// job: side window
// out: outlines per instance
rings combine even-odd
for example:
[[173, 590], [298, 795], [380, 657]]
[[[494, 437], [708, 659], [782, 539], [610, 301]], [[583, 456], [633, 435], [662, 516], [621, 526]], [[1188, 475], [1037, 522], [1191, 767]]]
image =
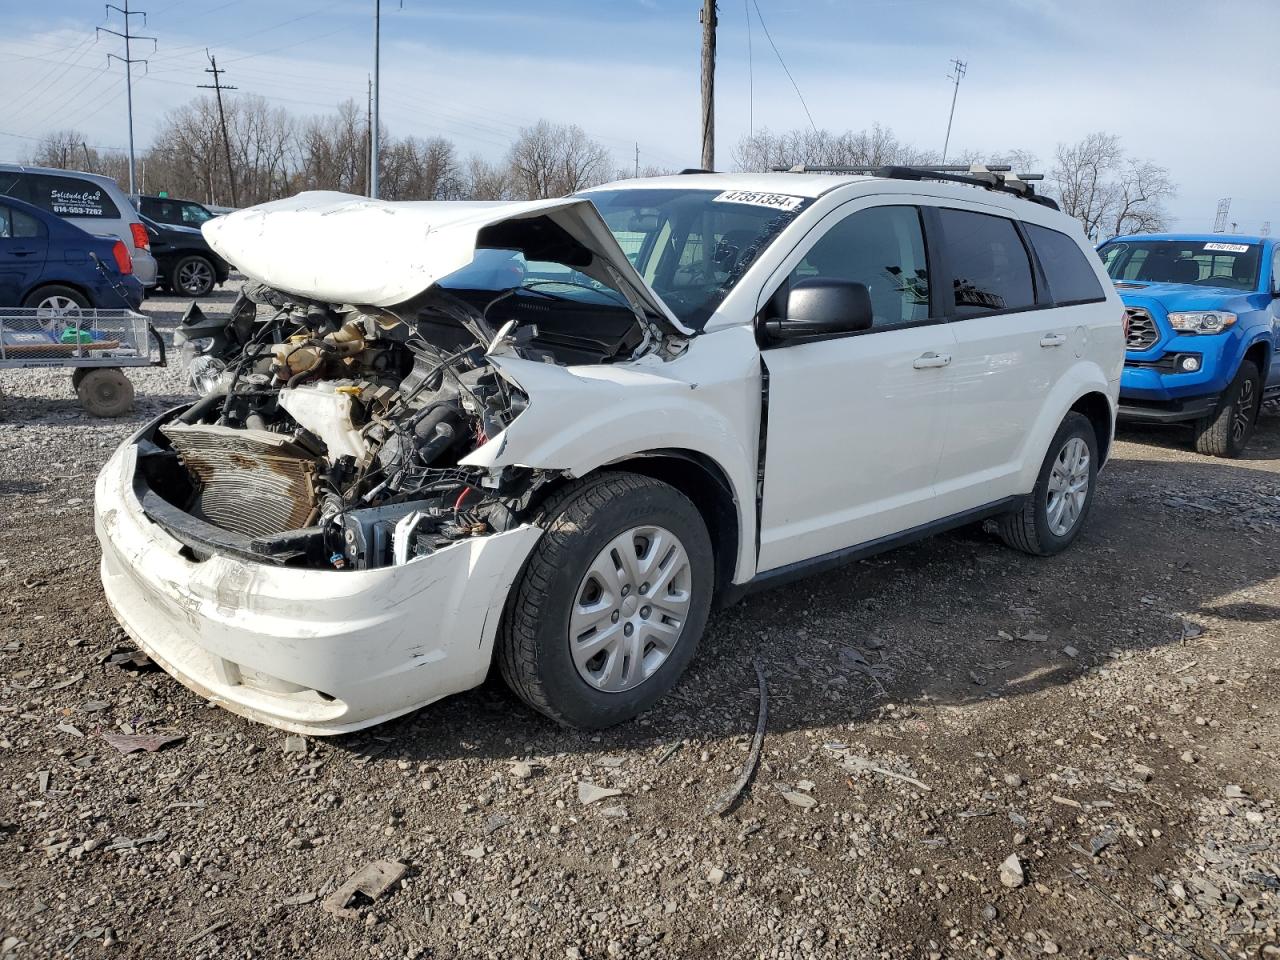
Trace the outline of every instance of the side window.
[[1271, 288], [1272, 292], [1280, 292], [1280, 246], [1276, 246], [1273, 258]]
[[196, 204], [181, 204], [181, 220], [185, 224], [198, 226], [210, 218], [208, 213], [203, 207]]
[[1106, 299], [1102, 287], [1092, 266], [1076, 242], [1064, 233], [1037, 225], [1023, 223], [1024, 227], [1043, 268], [1052, 300], [1057, 304], [1091, 302]]
[[114, 219], [119, 217], [119, 211], [103, 187], [91, 181], [52, 175], [32, 175], [31, 180], [31, 203], [58, 216]]
[[10, 173], [0, 172], [0, 194], [31, 203], [31, 176], [23, 173]]
[[939, 210], [948, 263], [952, 272], [956, 315], [962, 318], [1000, 311], [1010, 311], [1029, 308], [1036, 304], [1030, 259], [1012, 221], [1004, 217], [943, 208]]
[[41, 237], [44, 233], [44, 226], [35, 218], [19, 210], [11, 210], [11, 236], [17, 238], [34, 238]]
[[8, 239], [14, 237], [12, 221], [12, 215], [17, 211], [12, 211], [10, 207], [0, 205], [0, 239]]
[[815, 243], [789, 277], [788, 285], [808, 278], [819, 277], [852, 281], [864, 284], [869, 289], [873, 310], [873, 328], [926, 320], [929, 316], [930, 281], [919, 210], [908, 206], [886, 206], [867, 209], [851, 214], [835, 225]]

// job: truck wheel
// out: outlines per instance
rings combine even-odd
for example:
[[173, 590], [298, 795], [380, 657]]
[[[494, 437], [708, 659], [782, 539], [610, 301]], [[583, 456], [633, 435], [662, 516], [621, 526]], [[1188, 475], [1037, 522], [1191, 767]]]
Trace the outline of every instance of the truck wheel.
[[116, 368], [94, 368], [86, 371], [77, 387], [77, 393], [82, 406], [91, 415], [99, 417], [118, 417], [132, 409], [134, 400], [134, 388], [122, 371]]
[[1225, 393], [1221, 404], [1216, 412], [1197, 421], [1194, 426], [1195, 436], [1195, 449], [1201, 454], [1224, 458], [1236, 458], [1243, 452], [1255, 427], [1261, 396], [1261, 379], [1257, 366], [1251, 360], [1245, 360], [1241, 364], [1236, 376]]
[[504, 680], [528, 705], [564, 725], [598, 730], [629, 719], [648, 709], [674, 686], [694, 655], [708, 616], [713, 590], [713, 553], [707, 529], [696, 508], [684, 495], [665, 483], [630, 472], [602, 473], [572, 485], [551, 499], [540, 513], [544, 532], [510, 593], [498, 637], [497, 661]]
[[997, 530], [1003, 541], [1010, 547], [1032, 555], [1045, 557], [1059, 553], [1072, 543], [1082, 528], [1093, 501], [1098, 465], [1097, 439], [1091, 422], [1081, 414], [1072, 412], [1065, 417], [1050, 445], [1032, 492], [1021, 508], [998, 519]]

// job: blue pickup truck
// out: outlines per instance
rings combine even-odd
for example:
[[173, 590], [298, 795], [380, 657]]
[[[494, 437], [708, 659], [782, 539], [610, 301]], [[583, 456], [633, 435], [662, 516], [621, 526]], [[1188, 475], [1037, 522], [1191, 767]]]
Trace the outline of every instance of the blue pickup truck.
[[1127, 350], [1120, 391], [1120, 418], [1135, 421], [1192, 424], [1198, 452], [1219, 457], [1238, 457], [1249, 441], [1262, 400], [1280, 396], [1280, 242], [1266, 237], [1215, 234], [1158, 234], [1117, 237], [1098, 248], [1104, 263], [1127, 309]]

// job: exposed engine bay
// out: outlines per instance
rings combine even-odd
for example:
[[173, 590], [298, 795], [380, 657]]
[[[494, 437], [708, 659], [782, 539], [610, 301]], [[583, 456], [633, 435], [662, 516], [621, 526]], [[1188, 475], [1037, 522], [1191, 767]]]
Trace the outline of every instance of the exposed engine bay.
[[269, 562], [323, 569], [368, 569], [409, 562], [459, 540], [513, 529], [553, 473], [509, 466], [496, 473], [462, 466], [460, 460], [501, 433], [524, 410], [529, 398], [494, 370], [489, 357], [506, 352], [545, 363], [611, 362], [633, 358], [654, 343], [643, 313], [619, 298], [564, 299], [535, 287], [507, 286], [503, 291], [435, 287], [395, 309], [318, 303], [257, 284], [246, 284], [227, 319], [206, 317], [193, 303], [176, 336], [202, 399], [140, 440], [139, 468], [151, 496], [148, 513], [187, 545], [196, 559], [211, 547]]

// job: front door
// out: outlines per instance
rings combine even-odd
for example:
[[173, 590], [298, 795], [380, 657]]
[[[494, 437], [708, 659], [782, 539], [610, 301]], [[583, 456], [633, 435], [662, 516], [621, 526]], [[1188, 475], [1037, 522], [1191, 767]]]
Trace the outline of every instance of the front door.
[[955, 335], [936, 310], [919, 208], [911, 205], [871, 206], [864, 199], [830, 215], [781, 267], [785, 280], [770, 301], [776, 313], [791, 282], [817, 276], [856, 281], [869, 287], [875, 320], [869, 330], [806, 342], [767, 346], [761, 352], [768, 380], [765, 458], [758, 571], [770, 570], [898, 533], [936, 519], [932, 486], [942, 440], [941, 432], [949, 391]]

